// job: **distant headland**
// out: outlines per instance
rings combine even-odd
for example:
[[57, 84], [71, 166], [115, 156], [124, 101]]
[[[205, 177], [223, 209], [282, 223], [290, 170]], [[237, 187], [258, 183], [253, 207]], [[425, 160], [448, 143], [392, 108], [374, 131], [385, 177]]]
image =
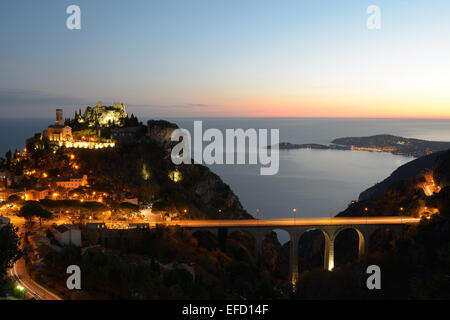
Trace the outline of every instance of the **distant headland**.
[[365, 137], [346, 137], [333, 140], [330, 145], [314, 144], [295, 144], [287, 142], [281, 142], [279, 145], [280, 150], [307, 149], [330, 150], [353, 150], [360, 151], [383, 152], [406, 156], [419, 157], [427, 155], [436, 152], [450, 149], [450, 142], [436, 141], [430, 141], [403, 137], [385, 134], [377, 135]]

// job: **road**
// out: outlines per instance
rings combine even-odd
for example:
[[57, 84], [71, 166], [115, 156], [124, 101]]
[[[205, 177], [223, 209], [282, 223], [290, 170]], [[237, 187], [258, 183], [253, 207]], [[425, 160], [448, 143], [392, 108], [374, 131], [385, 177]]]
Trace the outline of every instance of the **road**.
[[308, 226], [351, 225], [373, 225], [412, 224], [420, 222], [420, 218], [406, 217], [400, 217], [397, 216], [393, 217], [350, 217], [328, 218], [312, 218], [290, 219], [256, 220], [258, 219], [248, 220], [177, 220], [164, 223], [168, 225], [186, 227], [257, 227], [290, 226]]
[[[26, 289], [27, 289], [27, 295], [29, 298], [33, 298], [37, 300], [64, 300], [49, 290], [35, 282], [27, 272], [24, 258], [20, 258], [9, 271], [9, 275], [20, 285]], [[24, 220], [21, 218], [11, 219], [11, 222], [15, 224], [20, 230], [23, 228]], [[22, 248], [24, 241], [22, 241]]]
[[[179, 220], [162, 223], [169, 226], [194, 227], [266, 227], [305, 226], [344, 225], [382, 225], [405, 224], [412, 224], [420, 222], [420, 218], [404, 217], [350, 217], [346, 218], [305, 218], [295, 219], [251, 220]], [[12, 277], [16, 279], [19, 284], [27, 289], [29, 297], [41, 300], [62, 300], [60, 297], [35, 282], [28, 274], [25, 265], [24, 259], [20, 259], [9, 272]]]
[[47, 289], [43, 287], [37, 283], [28, 275], [25, 264], [25, 260], [22, 258], [15, 263], [14, 267], [9, 270], [10, 276], [17, 281], [17, 284], [27, 289], [27, 295], [31, 298], [38, 300], [63, 300], [58, 296]]

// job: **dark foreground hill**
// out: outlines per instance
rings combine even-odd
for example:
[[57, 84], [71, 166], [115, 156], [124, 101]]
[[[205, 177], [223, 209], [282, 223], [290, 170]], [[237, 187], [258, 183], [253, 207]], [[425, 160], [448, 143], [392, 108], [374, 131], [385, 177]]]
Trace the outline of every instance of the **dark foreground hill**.
[[400, 181], [410, 179], [411, 177], [415, 177], [425, 170], [431, 170], [437, 158], [445, 152], [438, 152], [430, 155], [424, 156], [410, 162], [409, 162], [395, 170], [390, 176], [381, 182], [369, 188], [361, 193], [358, 200], [373, 200], [379, 197], [385, 193], [389, 188], [393, 184]]

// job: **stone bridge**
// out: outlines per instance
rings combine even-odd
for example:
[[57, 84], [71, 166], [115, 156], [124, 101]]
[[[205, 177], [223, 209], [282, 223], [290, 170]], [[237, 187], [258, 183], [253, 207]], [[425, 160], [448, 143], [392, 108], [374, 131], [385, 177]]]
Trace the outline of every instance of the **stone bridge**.
[[256, 242], [255, 251], [255, 257], [259, 263], [262, 253], [262, 243], [268, 233], [277, 230], [282, 230], [288, 232], [290, 239], [290, 254], [289, 263], [290, 277], [294, 287], [298, 278], [298, 247], [301, 236], [305, 233], [311, 230], [320, 230], [325, 238], [324, 269], [332, 271], [334, 267], [334, 247], [336, 237], [344, 230], [351, 229], [355, 230], [358, 235], [359, 242], [358, 247], [358, 256], [361, 257], [368, 249], [368, 244], [371, 237], [374, 232], [381, 229], [389, 229], [394, 237], [401, 235], [406, 225], [419, 222], [420, 218], [402, 217], [353, 217], [351, 218], [335, 218], [301, 219], [263, 220], [195, 220], [175, 221], [168, 223], [171, 225], [176, 225], [190, 230], [192, 234], [198, 231], [208, 231], [219, 237], [219, 230], [222, 230], [222, 234], [228, 235], [236, 231], [243, 231], [252, 235]]

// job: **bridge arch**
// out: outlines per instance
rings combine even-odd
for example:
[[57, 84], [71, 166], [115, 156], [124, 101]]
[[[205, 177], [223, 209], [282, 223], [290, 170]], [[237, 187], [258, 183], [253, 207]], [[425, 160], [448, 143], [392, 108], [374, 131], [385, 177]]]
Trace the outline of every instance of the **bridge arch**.
[[330, 237], [326, 230], [315, 228], [309, 228], [304, 230], [299, 236], [297, 240], [298, 241], [297, 246], [298, 248], [296, 252], [299, 258], [299, 261], [297, 269], [299, 274], [307, 270], [310, 270], [314, 268], [319, 267], [325, 264], [327, 247], [330, 241]]
[[[353, 226], [344, 226], [336, 230], [333, 237], [334, 249], [340, 252], [345, 252], [347, 256], [335, 256], [335, 264], [344, 264], [345, 261], [352, 261], [357, 259], [361, 257], [366, 251], [367, 239], [362, 230], [357, 227]], [[344, 251], [343, 246], [346, 246]]]

